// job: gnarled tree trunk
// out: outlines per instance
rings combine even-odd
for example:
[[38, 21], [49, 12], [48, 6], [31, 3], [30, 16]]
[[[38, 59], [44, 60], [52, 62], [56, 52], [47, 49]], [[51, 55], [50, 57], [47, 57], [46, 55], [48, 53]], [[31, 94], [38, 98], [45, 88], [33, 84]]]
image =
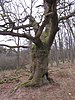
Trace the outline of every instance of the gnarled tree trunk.
[[48, 56], [49, 52], [48, 48], [44, 45], [40, 48], [39, 48], [35, 46], [33, 47], [32, 52], [32, 65], [31, 70], [32, 74], [29, 79], [30, 80], [34, 81], [33, 82], [33, 85], [41, 85], [45, 83], [52, 82], [54, 81], [48, 77]]
[[[50, 83], [54, 82], [53, 79], [48, 77], [48, 57], [50, 49], [56, 34], [58, 30], [58, 18], [56, 8], [56, 0], [55, 0], [49, 4], [50, 3], [46, 1], [48, 0], [44, 0], [45, 8], [46, 12], [45, 10], [45, 19], [39, 31], [37, 31], [36, 35], [35, 33], [35, 38], [33, 42], [34, 42], [34, 45], [32, 49], [32, 62], [31, 73], [32, 73], [29, 79], [29, 82], [26, 83], [25, 86], [39, 86], [45, 83], [49, 83], [50, 81]], [[43, 33], [43, 30], [42, 30], [45, 26], [45, 30]]]

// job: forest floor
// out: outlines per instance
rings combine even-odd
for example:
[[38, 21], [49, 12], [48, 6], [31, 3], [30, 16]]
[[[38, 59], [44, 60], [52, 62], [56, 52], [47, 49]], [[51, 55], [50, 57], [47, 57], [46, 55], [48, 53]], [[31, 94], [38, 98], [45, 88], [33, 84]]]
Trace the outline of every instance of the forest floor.
[[50, 77], [54, 79], [55, 83], [41, 86], [41, 87], [34, 88], [33, 86], [33, 88], [29, 87], [25, 88], [26, 87], [20, 88], [15, 92], [15, 93], [11, 95], [11, 93], [10, 93], [14, 87], [18, 85], [18, 84], [27, 80], [29, 74], [23, 70], [21, 70], [23, 69], [19, 70], [16, 74], [14, 70], [6, 71], [1, 71], [0, 74], [0, 82], [3, 82], [1, 83], [3, 84], [0, 83], [0, 100], [75, 100], [75, 65], [73, 65], [66, 63], [67, 64], [63, 64], [58, 67], [50, 67], [49, 72]]

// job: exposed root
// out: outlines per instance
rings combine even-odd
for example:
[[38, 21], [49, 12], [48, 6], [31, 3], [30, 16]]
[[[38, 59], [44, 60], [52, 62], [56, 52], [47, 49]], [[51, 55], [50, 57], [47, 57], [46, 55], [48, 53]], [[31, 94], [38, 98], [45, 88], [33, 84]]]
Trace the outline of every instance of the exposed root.
[[13, 94], [20, 88], [25, 87], [29, 87], [38, 86], [38, 83], [37, 82], [33, 82], [33, 80], [28, 80], [27, 82], [21, 83], [18, 85], [13, 89], [12, 90], [10, 93]]
[[17, 82], [19, 82], [19, 77], [12, 77], [8, 78], [5, 78], [1, 80], [0, 79], [0, 84], [7, 83], [9, 83], [13, 81], [14, 80]]
[[[33, 80], [29, 80], [26, 82], [21, 83], [14, 88], [10, 93], [12, 94], [16, 92], [19, 88], [26, 87], [39, 87], [44, 84], [45, 84], [42, 79], [37, 81], [35, 81], [32, 79]], [[51, 78], [50, 77], [49, 83], [54, 83], [53, 79]]]
[[30, 75], [28, 80], [32, 80], [33, 76], [32, 74]]

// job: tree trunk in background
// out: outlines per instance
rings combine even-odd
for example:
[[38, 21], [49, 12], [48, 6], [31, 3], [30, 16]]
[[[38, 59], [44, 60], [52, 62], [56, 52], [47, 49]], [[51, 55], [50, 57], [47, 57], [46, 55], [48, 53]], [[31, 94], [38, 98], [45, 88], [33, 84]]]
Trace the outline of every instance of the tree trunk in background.
[[64, 62], [64, 56], [63, 43], [63, 38], [61, 34], [61, 38], [58, 32], [59, 45], [60, 54], [60, 58], [61, 62], [65, 63]]
[[70, 33], [69, 40], [69, 44], [70, 56], [71, 63], [74, 63], [73, 52], [73, 45], [72, 36], [70, 32], [69, 35]]
[[54, 44], [55, 46], [55, 56], [56, 54], [55, 58], [56, 64], [58, 67], [59, 63], [59, 56], [57, 46], [57, 44], [56, 39]]

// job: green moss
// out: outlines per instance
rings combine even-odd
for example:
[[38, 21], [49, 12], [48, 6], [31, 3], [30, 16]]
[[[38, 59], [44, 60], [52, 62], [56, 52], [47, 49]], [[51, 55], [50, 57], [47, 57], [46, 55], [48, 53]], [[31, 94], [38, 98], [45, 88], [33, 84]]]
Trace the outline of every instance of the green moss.
[[33, 78], [33, 74], [31, 73], [29, 77], [29, 81], [30, 80]]
[[7, 83], [9, 83], [13, 81], [13, 80], [18, 81], [19, 81], [19, 77], [9, 77], [11, 78], [7, 78], [0, 80], [0, 84]]
[[42, 40], [43, 44], [46, 44], [48, 40], [48, 33], [47, 32], [43, 32], [40, 38]]
[[33, 51], [36, 47], [35, 43], [34, 45], [33, 43], [31, 48]]
[[11, 92], [11, 94], [15, 93], [19, 88], [26, 87], [31, 87], [38, 86], [38, 82], [31, 80], [26, 81], [28, 82], [21, 83], [14, 88]]
[[44, 32], [46, 31], [43, 32], [41, 37], [44, 37], [42, 36], [47, 37], [48, 36], [48, 32]]

